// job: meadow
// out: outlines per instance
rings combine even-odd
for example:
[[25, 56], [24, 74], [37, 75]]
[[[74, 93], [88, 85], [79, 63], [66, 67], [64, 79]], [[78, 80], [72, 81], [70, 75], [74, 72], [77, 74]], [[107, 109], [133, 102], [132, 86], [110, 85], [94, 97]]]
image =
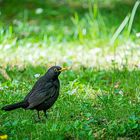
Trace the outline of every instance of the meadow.
[[41, 116], [42, 120], [36, 123], [37, 111], [19, 109], [9, 112], [0, 111], [0, 133], [6, 134], [9, 140], [73, 140], [92, 140], [96, 139], [111, 140], [138, 140], [140, 136], [140, 47], [140, 1], [126, 0], [122, 1], [112, 0], [106, 1], [98, 0], [94, 1], [90, 0], [79, 0], [74, 1], [68, 0], [63, 0], [58, 3], [56, 0], [41, 1], [25, 0], [18, 1], [14, 0], [1, 0], [0, 3], [0, 89], [0, 109], [3, 105], [14, 103], [23, 99], [30, 90], [37, 79], [46, 72], [49, 67], [54, 65], [58, 65], [72, 68], [64, 72], [60, 76], [61, 86], [59, 98], [52, 108], [48, 110], [48, 118], [46, 119], [42, 112]]

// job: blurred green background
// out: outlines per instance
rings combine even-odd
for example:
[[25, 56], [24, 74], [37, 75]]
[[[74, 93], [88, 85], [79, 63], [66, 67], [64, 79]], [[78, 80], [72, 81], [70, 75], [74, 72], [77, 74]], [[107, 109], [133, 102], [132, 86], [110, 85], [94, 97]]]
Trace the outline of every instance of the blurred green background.
[[[0, 40], [1, 44], [0, 48], [3, 55], [0, 56], [0, 60], [1, 62], [5, 61], [5, 64], [9, 63], [9, 59], [5, 60], [5, 58], [8, 54], [10, 58], [10, 64], [15, 62], [20, 61], [22, 55], [22, 64], [28, 62], [30, 63], [30, 59], [34, 59], [35, 63], [43, 63], [44, 59], [50, 59], [50, 62], [45, 61], [47, 63], [56, 63], [60, 64], [71, 61], [83, 63], [88, 63], [84, 61], [89, 61], [92, 59], [90, 57], [79, 61], [79, 57], [74, 55], [85, 54], [86, 55], [91, 49], [95, 48], [95, 53], [97, 52], [102, 57], [111, 53], [111, 51], [117, 51], [116, 48], [124, 48], [125, 52], [126, 48], [123, 44], [132, 48], [134, 42], [139, 43], [139, 32], [140, 28], [139, 24], [140, 20], [139, 14], [140, 15], [139, 1], [129, 0], [120, 1], [120, 0], [99, 1], [85, 0], [78, 1], [64, 0], [58, 2], [54, 0], [55, 1], [43, 0], [37, 1], [27, 0], [22, 0], [18, 2], [15, 0], [10, 1], [6, 0], [2, 0], [0, 3]], [[55, 48], [50, 50], [49, 56], [47, 56], [47, 49], [51, 47]], [[34, 48], [36, 55], [34, 56], [30, 55]], [[107, 63], [103, 61], [107, 58], [103, 58], [100, 63]], [[78, 53], [77, 48], [84, 52]], [[65, 54], [65, 60], [60, 56]], [[25, 47], [30, 48], [26, 51]], [[123, 51], [118, 50], [120, 54]], [[121, 56], [124, 58], [124, 52]], [[95, 62], [97, 58], [98, 59], [95, 54]], [[89, 62], [89, 65], [95, 65], [93, 64]], [[40, 52], [36, 51], [38, 48]], [[56, 53], [59, 56], [55, 56]], [[38, 59], [43, 59], [41, 61]], [[56, 47], [59, 46], [60, 48]]]

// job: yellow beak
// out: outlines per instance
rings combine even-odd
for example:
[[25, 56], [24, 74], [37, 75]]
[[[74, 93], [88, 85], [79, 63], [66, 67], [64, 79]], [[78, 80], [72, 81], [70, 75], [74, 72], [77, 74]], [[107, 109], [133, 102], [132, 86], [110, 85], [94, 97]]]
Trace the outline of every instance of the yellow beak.
[[69, 69], [70, 68], [61, 68], [59, 71], [61, 72]]

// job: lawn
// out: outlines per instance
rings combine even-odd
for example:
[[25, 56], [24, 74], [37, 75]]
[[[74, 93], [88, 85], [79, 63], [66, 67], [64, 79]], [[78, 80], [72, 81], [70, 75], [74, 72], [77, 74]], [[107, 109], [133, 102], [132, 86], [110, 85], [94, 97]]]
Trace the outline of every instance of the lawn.
[[[138, 140], [140, 136], [140, 57], [140, 7], [138, 7], [134, 17], [132, 26], [131, 27], [132, 9], [137, 5], [132, 1], [116, 1], [110, 0], [109, 2], [97, 1], [93, 4], [93, 1], [79, 0], [74, 1], [68, 0], [63, 0], [59, 3], [54, 0], [42, 1], [25, 0], [18, 1], [2, 0], [0, 3], [0, 88], [0, 109], [3, 105], [14, 103], [23, 99], [30, 90], [37, 79], [47, 71], [50, 66], [59, 65], [67, 67], [71, 67], [71, 69], [62, 73], [59, 78], [61, 82], [60, 95], [57, 101], [52, 108], [48, 110], [48, 118], [46, 119], [42, 112], [40, 121], [36, 121], [37, 117], [37, 111], [19, 109], [9, 112], [0, 111], [0, 133], [7, 134], [9, 140], [62, 140], [91, 140], [95, 139], [118, 140]], [[115, 34], [118, 28], [120, 34]], [[119, 29], [125, 25], [122, 30]], [[126, 24], [122, 24], [124, 20]]]

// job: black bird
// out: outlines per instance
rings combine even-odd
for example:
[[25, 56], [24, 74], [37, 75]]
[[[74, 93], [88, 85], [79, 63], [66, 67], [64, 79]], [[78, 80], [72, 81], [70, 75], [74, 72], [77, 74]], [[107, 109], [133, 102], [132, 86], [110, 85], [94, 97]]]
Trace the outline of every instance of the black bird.
[[31, 90], [24, 99], [23, 101], [14, 104], [8, 105], [3, 107], [2, 110], [9, 111], [19, 108], [29, 109], [34, 110], [34, 109], [37, 110], [38, 114], [38, 118], [40, 119], [39, 115], [39, 111], [43, 111], [45, 116], [47, 117], [46, 112], [55, 102], [57, 99], [59, 94], [60, 84], [58, 77], [61, 72], [65, 70], [67, 70], [67, 68], [62, 68], [59, 66], [52, 66], [46, 73], [44, 76], [40, 77], [38, 81], [35, 84]]

